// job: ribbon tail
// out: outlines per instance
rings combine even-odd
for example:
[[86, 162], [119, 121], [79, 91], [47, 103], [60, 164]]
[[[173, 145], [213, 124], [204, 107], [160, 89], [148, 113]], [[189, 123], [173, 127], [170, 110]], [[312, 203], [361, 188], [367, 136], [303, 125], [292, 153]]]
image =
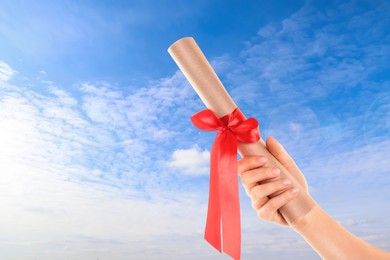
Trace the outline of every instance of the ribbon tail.
[[240, 259], [241, 249], [241, 234], [240, 209], [237, 170], [237, 146], [238, 142], [248, 143], [257, 142], [260, 138], [260, 134], [257, 120], [253, 118], [247, 119], [245, 117], [237, 107], [233, 112], [220, 118], [217, 117], [214, 112], [208, 109], [199, 112], [192, 116], [191, 120], [197, 128], [207, 131], [219, 131], [216, 137], [211, 150], [210, 181], [208, 208], [205, 233], [205, 239], [214, 247], [221, 252], [223, 247], [224, 252], [236, 260]]
[[241, 249], [241, 234], [240, 211], [237, 169], [237, 140], [234, 134], [229, 130], [224, 133], [220, 150], [225, 152], [220, 154], [218, 169], [220, 173], [219, 177], [221, 205], [222, 225], [223, 251], [234, 259], [240, 259]]
[[217, 135], [215, 142], [213, 144], [212, 149], [210, 155], [210, 180], [209, 197], [207, 217], [206, 223], [205, 234], [204, 238], [215, 248], [220, 252], [222, 252], [221, 247], [221, 212], [220, 199], [219, 178], [218, 174], [219, 170], [218, 168], [219, 166], [218, 162], [220, 151], [220, 140]]

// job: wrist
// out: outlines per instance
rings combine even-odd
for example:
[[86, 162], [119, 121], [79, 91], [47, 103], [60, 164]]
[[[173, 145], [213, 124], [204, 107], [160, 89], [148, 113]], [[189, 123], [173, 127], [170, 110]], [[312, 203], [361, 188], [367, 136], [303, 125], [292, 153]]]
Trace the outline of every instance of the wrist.
[[289, 223], [289, 224], [291, 228], [295, 231], [300, 234], [304, 234], [309, 228], [310, 230], [310, 224], [314, 222], [314, 219], [318, 217], [318, 214], [320, 214], [320, 208], [318, 204], [313, 200], [314, 203], [313, 204], [312, 208], [304, 215], [294, 221], [295, 222]]

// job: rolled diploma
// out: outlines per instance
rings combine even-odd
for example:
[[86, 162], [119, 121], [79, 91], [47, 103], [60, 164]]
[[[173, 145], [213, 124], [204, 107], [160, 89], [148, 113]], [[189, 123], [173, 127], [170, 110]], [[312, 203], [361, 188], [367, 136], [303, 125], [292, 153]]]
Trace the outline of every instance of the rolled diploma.
[[[220, 80], [193, 38], [191, 37], [185, 37], [172, 44], [167, 50], [195, 90], [208, 109], [212, 110], [219, 118], [231, 113], [237, 106], [227, 92]], [[264, 141], [261, 139], [256, 143], [238, 143], [238, 150], [241, 156], [256, 155], [262, 155], [266, 157], [268, 166], [280, 168], [281, 172], [280, 178], [288, 178], [292, 181], [294, 185], [300, 189], [298, 196], [280, 209], [280, 212], [289, 224], [294, 224], [294, 222], [308, 213], [314, 205], [314, 201], [302, 187], [284, 167], [270, 154], [266, 148]]]

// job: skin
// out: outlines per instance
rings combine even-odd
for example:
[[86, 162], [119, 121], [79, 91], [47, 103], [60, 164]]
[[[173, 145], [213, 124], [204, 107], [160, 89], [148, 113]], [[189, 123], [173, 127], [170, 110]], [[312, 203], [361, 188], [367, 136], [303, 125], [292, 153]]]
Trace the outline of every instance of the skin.
[[[261, 219], [281, 225], [286, 226], [289, 225], [278, 210], [279, 209], [290, 201], [300, 192], [296, 187], [292, 186], [288, 179], [278, 179], [280, 173], [280, 169], [267, 166], [266, 158], [262, 156], [247, 156], [238, 161], [238, 170], [243, 185], [248, 196], [250, 197], [252, 206], [256, 211], [258, 215]], [[284, 149], [282, 145], [273, 137], [269, 137], [266, 141], [266, 146], [269, 152], [292, 174], [296, 181], [298, 181], [305, 192], [308, 192], [308, 186], [305, 178], [303, 174], [297, 166], [294, 161]], [[282, 192], [279, 196], [272, 197], [272, 194]], [[267, 181], [267, 183], [261, 183]]]
[[292, 225], [288, 224], [279, 210], [282, 207], [295, 198], [299, 192], [308, 192], [308, 186], [305, 177], [298, 167], [295, 162], [283, 147], [275, 138], [269, 137], [266, 141], [267, 150], [291, 173], [296, 181], [300, 184], [301, 190], [299, 190], [287, 179], [279, 179], [280, 169], [269, 167], [265, 157], [261, 156], [247, 156], [238, 161], [238, 171], [243, 185], [248, 196], [250, 197], [252, 206], [261, 219], [280, 225], [289, 226], [303, 237], [314, 250], [324, 259], [390, 259], [390, 253], [384, 251], [371, 245], [350, 233], [332, 218], [317, 204], [313, 208], [311, 211]]

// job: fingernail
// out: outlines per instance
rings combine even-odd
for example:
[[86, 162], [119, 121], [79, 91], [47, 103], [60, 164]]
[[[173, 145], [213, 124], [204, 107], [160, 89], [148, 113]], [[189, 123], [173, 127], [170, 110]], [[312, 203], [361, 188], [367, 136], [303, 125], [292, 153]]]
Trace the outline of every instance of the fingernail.
[[284, 179], [282, 183], [285, 185], [290, 185], [291, 184], [291, 180], [287, 179], [285, 179], [285, 181]]
[[257, 160], [258, 162], [263, 163], [266, 161], [266, 158], [262, 156], [260, 157], [258, 157]]
[[278, 176], [280, 173], [280, 169], [276, 168], [274, 168], [273, 167], [272, 172], [275, 176]]
[[294, 194], [298, 193], [299, 189], [295, 187], [291, 190], [292, 195], [293, 194]]

